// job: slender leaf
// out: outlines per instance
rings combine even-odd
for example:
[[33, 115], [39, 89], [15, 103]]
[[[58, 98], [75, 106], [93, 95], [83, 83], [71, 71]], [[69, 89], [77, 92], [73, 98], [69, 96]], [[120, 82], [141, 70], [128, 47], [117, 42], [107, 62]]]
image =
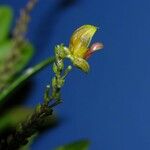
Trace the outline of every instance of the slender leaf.
[[62, 146], [61, 146], [55, 150], [88, 150], [89, 148], [89, 141], [87, 140], [79, 140], [81, 141], [77, 141], [73, 143]]
[[6, 88], [0, 93], [0, 102], [3, 102], [6, 97], [8, 96], [18, 87], [32, 76], [43, 69], [44, 67], [48, 66], [48, 65], [53, 63], [55, 59], [56, 58], [50, 57], [52, 58], [49, 58], [45, 60], [33, 67], [26, 70], [22, 75], [17, 78]]
[[1, 6], [0, 7], [0, 43], [6, 39], [7, 38], [10, 31], [10, 29], [13, 17], [13, 10], [8, 6], [3, 5]]

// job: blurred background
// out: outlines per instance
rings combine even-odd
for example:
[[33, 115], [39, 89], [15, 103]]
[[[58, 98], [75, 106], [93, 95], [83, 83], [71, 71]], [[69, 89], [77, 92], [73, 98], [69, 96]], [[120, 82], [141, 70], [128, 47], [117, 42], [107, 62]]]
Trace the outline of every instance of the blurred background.
[[[68, 45], [71, 34], [75, 29], [84, 24], [90, 24], [100, 27], [93, 41], [99, 41], [104, 43], [104, 49], [100, 52], [92, 56], [89, 61], [91, 68], [90, 74], [86, 75], [74, 68], [73, 72], [68, 76], [66, 84], [62, 90], [64, 103], [55, 109], [58, 114], [60, 120], [56, 128], [47, 130], [39, 136], [32, 146], [32, 150], [51, 149], [59, 145], [83, 138], [87, 138], [91, 140], [91, 150], [146, 150], [150, 149], [150, 40], [150, 0], [128, 0], [124, 1], [116, 0], [56, 0], [40, 0], [31, 15], [32, 17], [28, 30], [27, 37], [34, 45], [36, 49], [36, 53], [28, 66], [34, 65], [45, 58], [53, 54], [54, 46], [61, 43]], [[33, 77], [28, 86], [22, 92], [22, 100], [24, 105], [33, 107], [43, 99], [43, 92], [47, 83], [50, 82], [51, 68], [47, 68]], [[13, 25], [19, 14], [20, 10], [27, 2], [27, 0], [0, 0], [0, 4], [10, 5], [14, 10], [14, 15], [15, 19]]]

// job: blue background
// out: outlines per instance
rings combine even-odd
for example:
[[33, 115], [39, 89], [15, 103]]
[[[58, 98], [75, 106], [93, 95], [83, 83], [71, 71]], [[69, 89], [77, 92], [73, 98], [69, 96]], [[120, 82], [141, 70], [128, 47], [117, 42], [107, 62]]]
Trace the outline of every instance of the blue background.
[[[61, 120], [57, 128], [45, 131], [36, 141], [31, 148], [34, 150], [46, 150], [51, 149], [59, 145], [73, 141], [82, 138], [88, 138], [92, 141], [90, 150], [146, 150], [150, 149], [150, 0], [93, 0], [77, 0], [73, 3], [66, 6], [61, 4], [61, 0], [40, 0], [32, 15], [32, 19], [27, 36], [34, 44], [36, 48], [36, 53], [29, 65], [33, 65], [53, 54], [53, 49], [55, 45], [63, 42], [67, 45], [72, 32], [78, 27], [84, 24], [91, 24], [101, 27], [92, 41], [102, 41], [106, 47], [102, 51], [94, 55], [89, 61], [91, 67], [91, 71], [87, 76], [75, 68], [73, 72], [69, 75], [66, 84], [62, 90], [63, 94], [64, 103], [57, 107], [56, 110]], [[32, 84], [30, 88], [25, 90], [29, 91], [26, 100], [25, 105], [29, 106], [33, 106], [42, 101], [42, 96], [45, 86], [49, 81], [51, 72], [49, 67], [32, 78]], [[13, 6], [15, 13], [15, 18], [17, 18], [19, 13], [19, 9], [25, 5], [26, 0], [0, 0], [0, 4], [7, 4]]]

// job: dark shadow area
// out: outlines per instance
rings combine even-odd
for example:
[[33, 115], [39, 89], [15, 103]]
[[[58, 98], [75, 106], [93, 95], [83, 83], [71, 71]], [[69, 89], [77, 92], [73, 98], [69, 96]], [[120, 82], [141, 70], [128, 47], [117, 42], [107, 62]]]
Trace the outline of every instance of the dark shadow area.
[[[44, 10], [44, 15], [39, 17], [43, 20], [39, 24], [37, 32], [36, 30], [35, 33], [35, 42], [37, 47], [40, 47], [40, 49], [44, 49], [46, 44], [47, 45], [50, 41], [49, 42], [50, 38], [50, 37], [53, 33], [55, 26], [59, 20], [63, 11], [68, 8], [77, 4], [78, 0], [60, 0], [56, 5], [56, 6], [52, 8], [54, 9], [49, 9], [45, 11]], [[41, 34], [45, 36], [42, 36], [42, 38], [38, 38], [41, 37]]]
[[41, 136], [48, 132], [49, 134], [53, 129], [61, 127], [64, 122], [66, 123], [67, 119], [64, 117], [58, 117], [56, 121], [56, 122], [53, 123], [53, 124], [45, 126], [39, 129], [40, 133], [37, 137], [33, 143], [34, 144], [38, 143], [39, 142], [38, 139], [40, 139], [40, 135]]
[[48, 123], [43, 122], [44, 126], [39, 129], [39, 130], [42, 134], [43, 131], [43, 133], [48, 131], [46, 130], [52, 130], [50, 129], [56, 128], [62, 125], [64, 121], [65, 122], [68, 120], [64, 117], [61, 117], [56, 115], [54, 110], [54, 117], [50, 119], [50, 124]]
[[[56, 128], [60, 125], [61, 119], [58, 120], [55, 115], [55, 114], [51, 116], [41, 122], [41, 126], [38, 128], [38, 132], [36, 133], [38, 133], [34, 140], [36, 143], [36, 139], [38, 139], [42, 133], [44, 133], [48, 128], [49, 132], [55, 128]], [[15, 132], [14, 128], [7, 128], [1, 132], [0, 133], [0, 147], [1, 145], [2, 147], [2, 142], [6, 140], [10, 135], [15, 133], [14, 130]], [[1, 150], [1, 147], [0, 148]]]
[[[33, 89], [32, 88], [33, 82], [32, 84], [31, 80], [29, 80], [27, 81], [19, 87], [12, 93], [11, 92], [10, 96], [5, 99], [3, 103], [0, 104], [0, 117], [4, 115], [8, 112], [14, 107], [18, 106], [19, 105], [24, 101], [25, 101], [28, 96], [28, 92]], [[5, 147], [5, 140], [3, 139], [7, 139], [7, 137], [11, 135], [14, 131], [14, 128], [8, 127], [4, 128], [4, 129], [0, 131], [0, 150], [2, 145], [2, 147]]]
[[[54, 113], [54, 116], [52, 116], [47, 119], [46, 118], [44, 122], [44, 120], [40, 123], [44, 126], [40, 126], [38, 129], [39, 131], [37, 137], [35, 137], [33, 144], [37, 144], [35, 143], [39, 141], [37, 140], [40, 139], [40, 135], [41, 136], [47, 132], [48, 130], [49, 134], [53, 129], [57, 128], [63, 124], [63, 122], [67, 122], [65, 120], [67, 119], [63, 118], [57, 118], [57, 117]], [[14, 133], [15, 129], [14, 131], [14, 128], [8, 128], [6, 129], [2, 132], [0, 134], [0, 143], [9, 136]]]
[[32, 91], [33, 83], [31, 80], [29, 80], [27, 81], [19, 87], [5, 99], [3, 103], [0, 104], [0, 115], [1, 115], [8, 110], [9, 110], [15, 106], [20, 105], [27, 99], [29, 92], [30, 91]]

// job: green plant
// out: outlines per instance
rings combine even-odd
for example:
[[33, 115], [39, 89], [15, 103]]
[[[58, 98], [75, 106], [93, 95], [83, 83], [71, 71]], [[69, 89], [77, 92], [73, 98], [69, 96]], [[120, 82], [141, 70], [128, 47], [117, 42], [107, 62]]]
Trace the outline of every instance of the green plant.
[[[33, 67], [26, 70], [22, 75], [16, 76], [16, 74], [22, 70], [25, 65], [31, 58], [32, 51], [31, 44], [27, 46], [24, 35], [26, 31], [29, 17], [29, 13], [32, 9], [36, 2], [36, 0], [31, 0], [27, 5], [21, 12], [21, 16], [13, 33], [13, 38], [2, 48], [2, 52], [0, 54], [1, 59], [0, 66], [2, 66], [0, 72], [1, 77], [0, 80], [0, 87], [1, 89], [0, 98], [1, 106], [10, 94], [18, 87], [29, 78], [34, 74], [41, 70], [46, 66], [53, 64], [52, 68], [54, 73], [54, 76], [51, 81], [46, 87], [43, 99], [43, 103], [37, 105], [34, 109], [16, 108], [11, 110], [0, 119], [1, 125], [0, 130], [5, 128], [10, 125], [16, 128], [6, 136], [0, 140], [0, 149], [12, 150], [19, 149], [28, 149], [31, 142], [38, 133], [41, 127], [43, 121], [49, 120], [52, 116], [54, 107], [62, 102], [61, 90], [65, 83], [67, 76], [74, 66], [78, 68], [83, 72], [88, 73], [90, 68], [87, 60], [96, 50], [102, 49], [103, 45], [100, 43], [95, 43], [91, 46], [89, 46], [92, 38], [97, 30], [97, 27], [90, 25], [85, 25], [79, 28], [75, 31], [71, 37], [69, 47], [62, 44], [55, 46], [55, 57], [50, 57]], [[57, 150], [87, 150], [89, 143], [87, 140], [82, 140], [71, 144], [67, 145], [57, 148]], [[7, 28], [5, 27], [1, 32], [3, 31], [3, 38], [0, 38], [3, 44], [8, 35], [9, 31], [12, 9], [3, 6], [0, 10], [0, 15], [2, 10], [4, 11], [3, 15], [8, 15], [7, 21], [3, 24], [7, 24]], [[5, 61], [8, 61], [13, 55], [12, 65], [7, 72]], [[17, 112], [25, 114], [17, 119], [10, 119]], [[67, 66], [64, 63], [66, 59], [69, 59], [71, 63]], [[21, 62], [18, 67], [14, 67], [18, 61]], [[24, 49], [24, 43], [26, 47], [25, 53], [21, 50]], [[7, 77], [3, 78], [3, 74], [7, 74]], [[4, 32], [4, 30], [8, 32]]]
[[[13, 10], [8, 6], [1, 6], [0, 9], [0, 26], [1, 24], [0, 33], [0, 59], [0, 91], [1, 91], [5, 92], [5, 88], [7, 90], [13, 81], [16, 80], [16, 76], [26, 65], [30, 60], [32, 58], [33, 52], [33, 47], [30, 42], [27, 41], [25, 37], [30, 17], [30, 13], [37, 1], [38, 0], [30, 0], [25, 7], [25, 8], [21, 10], [20, 16], [12, 33], [12, 38], [9, 38], [10, 29], [13, 16]], [[0, 99], [1, 103], [2, 99]]]

